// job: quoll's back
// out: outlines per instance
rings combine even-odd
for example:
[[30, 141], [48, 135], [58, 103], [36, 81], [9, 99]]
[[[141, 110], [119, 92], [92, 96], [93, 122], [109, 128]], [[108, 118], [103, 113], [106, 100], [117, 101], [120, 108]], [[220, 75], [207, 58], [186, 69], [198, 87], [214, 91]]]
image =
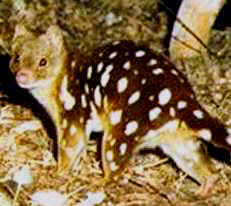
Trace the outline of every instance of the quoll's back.
[[[47, 85], [49, 89], [45, 92], [41, 90], [41, 86], [31, 88], [25, 85], [25, 79], [31, 74], [30, 69], [21, 65], [16, 67], [12, 61], [12, 68], [20, 85], [20, 79], [24, 79], [23, 87], [28, 88], [38, 101], [46, 107], [56, 124], [60, 145], [59, 166], [64, 169], [69, 169], [85, 148], [91, 131], [103, 131], [102, 150], [102, 161], [106, 181], [110, 181], [112, 177], [117, 177], [123, 170], [136, 152], [145, 148], [160, 148], [175, 161], [178, 166], [197, 181], [201, 183], [212, 174], [211, 163], [201, 144], [201, 139], [217, 146], [231, 150], [231, 140], [226, 129], [217, 119], [213, 118], [199, 105], [191, 88], [185, 77], [168, 61], [160, 55], [155, 53], [143, 46], [138, 46], [130, 41], [121, 41], [106, 45], [97, 49], [81, 64], [74, 58], [67, 54], [59, 28], [54, 26], [48, 30], [46, 34], [41, 35], [45, 41], [49, 40], [49, 44], [46, 43], [46, 47], [54, 47], [53, 43], [56, 43], [56, 55], [53, 59], [59, 59], [62, 64], [50, 64], [49, 55], [45, 55], [47, 73], [55, 72]], [[37, 53], [36, 49], [30, 53]], [[46, 75], [42, 78], [47, 79]]]

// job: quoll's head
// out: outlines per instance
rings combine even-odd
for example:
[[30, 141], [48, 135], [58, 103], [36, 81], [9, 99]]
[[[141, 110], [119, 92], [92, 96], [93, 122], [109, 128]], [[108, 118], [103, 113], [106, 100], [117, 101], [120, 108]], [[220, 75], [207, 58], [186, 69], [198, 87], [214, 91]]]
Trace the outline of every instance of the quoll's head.
[[10, 65], [12, 72], [16, 75], [16, 80], [20, 87], [28, 89], [33, 89], [39, 87], [46, 87], [50, 81], [60, 73], [63, 66], [64, 59], [66, 55], [64, 47], [64, 43], [61, 31], [58, 26], [53, 26], [49, 27], [46, 33], [39, 36], [35, 36], [34, 33], [29, 32], [24, 26], [18, 25], [15, 30], [15, 33], [12, 46], [12, 57]]

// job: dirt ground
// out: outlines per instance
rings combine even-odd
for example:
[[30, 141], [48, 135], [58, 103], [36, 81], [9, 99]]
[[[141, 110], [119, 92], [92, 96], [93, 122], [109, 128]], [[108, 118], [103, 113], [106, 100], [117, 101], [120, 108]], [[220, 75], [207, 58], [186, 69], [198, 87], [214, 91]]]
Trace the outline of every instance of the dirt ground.
[[[51, 141], [41, 123], [33, 114], [30, 109], [4, 101], [0, 102], [0, 205], [33, 206], [40, 205], [35, 203], [35, 193], [41, 191], [55, 191], [66, 198], [65, 204], [56, 195], [57, 201], [56, 206], [98, 205], [107, 206], [135, 206], [142, 205], [153, 206], [157, 205], [172, 206], [231, 206], [231, 165], [214, 159], [214, 163], [217, 169], [219, 180], [207, 197], [201, 197], [197, 193], [201, 187], [183, 172], [167, 157], [160, 152], [144, 152], [134, 157], [134, 159], [118, 181], [102, 188], [95, 184], [103, 175], [97, 155], [96, 141], [91, 139], [86, 154], [71, 173], [67, 175], [61, 175], [56, 172], [56, 165], [51, 152]], [[77, 49], [84, 53], [99, 45], [121, 39], [128, 39], [146, 44], [156, 52], [167, 52], [167, 43], [173, 16], [165, 10], [163, 4], [169, 6], [165, 2], [154, 0], [120, 0], [116, 1], [104, 0], [95, 1], [91, 0], [70, 0], [66, 1], [58, 0], [1, 0], [0, 5], [0, 54], [11, 54], [11, 44], [15, 26], [20, 23], [25, 25], [32, 30], [38, 33], [46, 31], [47, 27], [52, 24], [58, 24], [65, 32], [65, 36], [69, 49], [73, 51]], [[185, 61], [179, 65], [179, 69], [185, 74], [192, 86], [201, 105], [213, 116], [218, 117], [221, 122], [231, 127], [231, 69], [231, 31], [228, 26], [221, 30], [213, 29], [208, 47], [216, 56], [204, 55]], [[21, 171], [26, 180], [16, 181], [17, 175], [21, 175]], [[214, 154], [217, 159], [224, 159], [216, 156], [221, 153]], [[52, 198], [55, 193], [47, 193]], [[30, 130], [25, 129], [30, 124]]]

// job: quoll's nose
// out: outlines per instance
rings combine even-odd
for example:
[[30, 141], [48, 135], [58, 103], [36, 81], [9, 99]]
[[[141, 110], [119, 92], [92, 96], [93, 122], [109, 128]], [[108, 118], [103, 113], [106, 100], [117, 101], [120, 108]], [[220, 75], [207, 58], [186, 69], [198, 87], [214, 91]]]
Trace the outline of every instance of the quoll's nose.
[[28, 84], [32, 81], [33, 73], [27, 69], [23, 69], [19, 71], [18, 71], [16, 75], [16, 80], [20, 87], [24, 88], [28, 88]]

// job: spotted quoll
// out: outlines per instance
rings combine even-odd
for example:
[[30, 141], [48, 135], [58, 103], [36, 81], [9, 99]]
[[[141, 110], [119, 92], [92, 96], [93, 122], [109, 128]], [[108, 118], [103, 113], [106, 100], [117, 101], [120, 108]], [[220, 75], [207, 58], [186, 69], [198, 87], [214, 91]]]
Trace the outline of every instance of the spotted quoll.
[[69, 170], [75, 161], [85, 149], [92, 131], [103, 131], [102, 148], [102, 164], [106, 181], [119, 176], [135, 153], [145, 148], [154, 149], [158, 147], [166, 154], [173, 159], [180, 169], [200, 183], [213, 174], [211, 161], [205, 151], [201, 140], [209, 142], [216, 146], [225, 148], [231, 151], [231, 137], [225, 127], [216, 119], [212, 117], [201, 107], [184, 75], [162, 56], [143, 46], [138, 46], [130, 41], [120, 41], [109, 44], [96, 49], [82, 61], [74, 55], [70, 55], [66, 48], [61, 29], [57, 26], [50, 26], [46, 33], [37, 36], [28, 31], [22, 25], [16, 28], [12, 50], [11, 70], [15, 74], [16, 80], [20, 87], [28, 89], [33, 96], [44, 106], [55, 124], [57, 131], [59, 150], [58, 163], [61, 170]]

